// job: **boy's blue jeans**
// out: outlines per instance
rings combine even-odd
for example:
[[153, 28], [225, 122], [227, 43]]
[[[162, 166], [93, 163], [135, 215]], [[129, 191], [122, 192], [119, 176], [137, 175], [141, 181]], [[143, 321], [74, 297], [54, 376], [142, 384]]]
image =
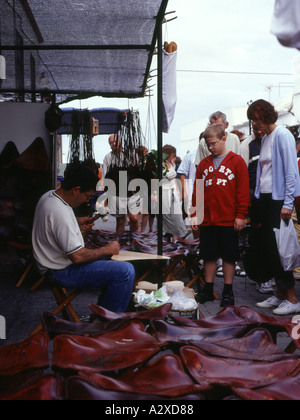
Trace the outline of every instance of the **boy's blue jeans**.
[[51, 271], [51, 277], [59, 284], [64, 287], [74, 289], [102, 289], [101, 297], [98, 302], [99, 305], [113, 312], [126, 312], [133, 289], [135, 275], [135, 271], [132, 264], [125, 262], [118, 262], [101, 260], [93, 263], [78, 265], [72, 265], [63, 270], [55, 271]]

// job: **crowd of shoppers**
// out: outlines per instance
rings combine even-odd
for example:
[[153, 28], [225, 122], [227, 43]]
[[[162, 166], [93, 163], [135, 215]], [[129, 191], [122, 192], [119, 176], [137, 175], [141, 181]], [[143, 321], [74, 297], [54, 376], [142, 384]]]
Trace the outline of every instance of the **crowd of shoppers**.
[[[217, 112], [210, 116], [208, 127], [200, 136], [198, 148], [185, 156], [182, 162], [177, 156], [177, 151], [171, 144], [163, 147], [163, 179], [160, 184], [163, 194], [163, 230], [166, 234], [187, 237], [191, 233], [200, 241], [200, 259], [204, 261], [205, 286], [198, 296], [200, 303], [215, 300], [214, 283], [218, 268], [224, 279], [224, 288], [220, 307], [235, 306], [234, 279], [241, 256], [239, 245], [240, 236], [247, 223], [251, 232], [259, 232], [259, 241], [257, 245], [261, 255], [251, 264], [256, 266], [257, 278], [262, 293], [269, 293], [276, 283], [276, 295], [256, 305], [260, 308], [271, 309], [275, 315], [287, 315], [300, 313], [300, 304], [296, 295], [294, 273], [283, 271], [274, 230], [280, 228], [281, 220], [289, 222], [292, 217], [296, 198], [298, 214], [300, 207], [300, 180], [295, 138], [288, 129], [277, 125], [278, 115], [273, 105], [263, 100], [258, 100], [249, 107], [248, 116], [253, 128], [253, 134], [245, 140], [242, 132], [228, 133], [229, 124], [225, 114]], [[38, 205], [34, 224], [33, 237], [34, 254], [40, 269], [65, 286], [79, 287], [79, 280], [87, 279], [92, 287], [103, 286], [102, 273], [106, 272], [105, 281], [106, 294], [98, 301], [108, 308], [124, 311], [129, 299], [133, 278], [133, 267], [129, 265], [119, 265], [106, 261], [107, 257], [119, 252], [119, 244], [113, 243], [99, 253], [86, 250], [80, 230], [93, 226], [90, 218], [76, 220], [71, 211], [83, 202], [89, 201], [96, 188], [97, 176], [80, 167], [68, 173], [60, 188], [45, 195]], [[159, 185], [150, 178], [158, 178], [157, 153], [151, 152], [152, 160], [148, 158], [148, 150], [143, 148], [136, 153], [145, 168], [150, 160], [154, 166], [148, 169], [148, 177], [138, 186], [122, 194], [116, 192], [111, 195], [109, 205], [102, 200], [103, 207], [108, 205], [117, 221], [116, 232], [123, 233], [127, 222], [132, 232], [145, 232], [149, 220], [151, 232], [158, 207]], [[124, 155], [119, 135], [110, 135], [109, 142], [112, 151], [103, 160], [102, 183], [110, 179], [111, 168], [121, 166]], [[113, 303], [112, 294], [119, 283], [124, 293], [119, 295], [120, 299]], [[249, 256], [256, 246], [252, 239]], [[199, 182], [205, 194], [199, 196]]]

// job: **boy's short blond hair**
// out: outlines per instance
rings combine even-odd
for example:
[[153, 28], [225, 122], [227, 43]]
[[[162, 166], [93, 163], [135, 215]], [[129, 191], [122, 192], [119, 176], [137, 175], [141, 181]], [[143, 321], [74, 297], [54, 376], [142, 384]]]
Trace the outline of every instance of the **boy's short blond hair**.
[[203, 135], [204, 139], [206, 140], [209, 138], [216, 137], [220, 140], [222, 140], [223, 137], [226, 136], [226, 133], [224, 128], [223, 125], [219, 124], [213, 124], [209, 126], [208, 126]]

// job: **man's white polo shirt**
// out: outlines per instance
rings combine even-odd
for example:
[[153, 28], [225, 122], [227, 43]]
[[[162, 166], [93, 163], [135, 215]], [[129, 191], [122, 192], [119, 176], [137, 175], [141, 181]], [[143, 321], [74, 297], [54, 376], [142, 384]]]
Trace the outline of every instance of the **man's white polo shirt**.
[[54, 191], [50, 191], [41, 197], [35, 211], [32, 236], [32, 242], [34, 254], [38, 267], [43, 275], [48, 269], [57, 270], [63, 270], [72, 264], [69, 256], [85, 246], [83, 237], [78, 223], [72, 208], [60, 197]]

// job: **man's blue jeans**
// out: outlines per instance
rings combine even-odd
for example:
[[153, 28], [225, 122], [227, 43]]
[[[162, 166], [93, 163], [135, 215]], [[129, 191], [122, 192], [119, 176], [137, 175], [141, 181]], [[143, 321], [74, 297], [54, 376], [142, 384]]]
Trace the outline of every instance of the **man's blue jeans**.
[[72, 265], [63, 270], [55, 271], [51, 271], [51, 277], [59, 284], [66, 288], [79, 289], [102, 289], [101, 297], [98, 302], [99, 305], [113, 312], [126, 312], [133, 289], [135, 275], [135, 271], [132, 264], [125, 262], [118, 262], [101, 260], [93, 263], [78, 265]]

